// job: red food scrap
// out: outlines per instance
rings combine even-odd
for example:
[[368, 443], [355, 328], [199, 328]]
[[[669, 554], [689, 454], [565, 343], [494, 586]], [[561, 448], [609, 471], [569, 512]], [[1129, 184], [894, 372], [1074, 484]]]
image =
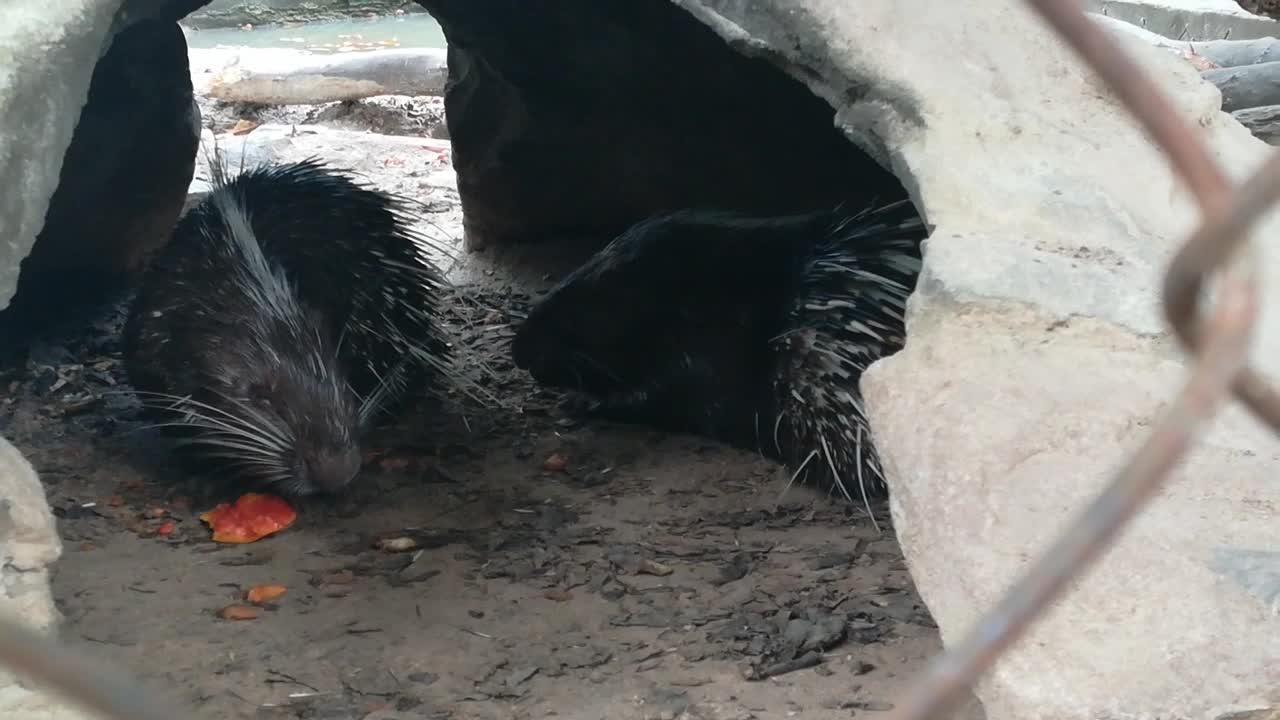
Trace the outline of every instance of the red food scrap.
[[251, 543], [289, 527], [296, 519], [296, 511], [282, 499], [275, 496], [256, 493], [247, 493], [231, 504], [223, 503], [200, 515], [200, 519], [211, 527], [214, 541], [224, 543]]

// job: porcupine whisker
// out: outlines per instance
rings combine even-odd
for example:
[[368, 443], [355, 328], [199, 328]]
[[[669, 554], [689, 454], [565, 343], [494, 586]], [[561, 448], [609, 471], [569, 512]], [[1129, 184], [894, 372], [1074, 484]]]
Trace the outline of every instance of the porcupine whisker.
[[184, 396], [167, 393], [150, 391], [135, 390], [131, 393], [138, 396], [141, 403], [153, 407], [158, 407], [145, 398], [151, 398], [168, 401], [170, 405], [164, 407], [183, 405], [190, 405], [213, 411], [227, 417], [232, 420], [241, 420], [232, 414], [224, 410], [194, 399], [190, 396]]
[[[238, 444], [254, 448], [254, 451], [264, 455], [271, 454], [278, 455], [288, 451], [288, 446], [265, 438], [259, 435], [248, 434], [243, 432], [233, 431], [215, 426], [203, 425], [208, 432], [204, 437], [221, 438], [234, 441]], [[193, 422], [192, 427], [202, 427]]]
[[216, 447], [241, 451], [265, 460], [278, 457], [278, 453], [274, 453], [254, 445], [241, 442], [234, 442], [229, 440], [217, 438], [211, 435], [207, 434], [198, 437], [179, 440], [176, 444], [189, 446]]
[[[181, 396], [158, 392], [135, 391], [135, 394], [139, 395], [139, 401], [145, 406], [154, 407], [175, 412], [187, 413], [192, 411], [186, 410], [177, 410], [178, 407], [196, 407], [216, 413], [225, 418], [224, 423], [232, 423], [244, 429], [254, 431], [261, 430], [246, 420], [226, 410], [194, 399], [188, 396]], [[144, 396], [164, 400], [169, 400], [171, 404], [166, 406], [158, 406], [149, 403], [143, 399]], [[287, 441], [287, 437], [276, 435], [280, 440]], [[213, 417], [203, 416], [211, 422], [215, 422]], [[227, 397], [219, 393], [220, 397]]]
[[182, 444], [197, 444], [205, 442], [215, 442], [219, 444], [228, 446], [232, 445], [241, 446], [251, 449], [254, 453], [264, 456], [277, 456], [284, 454], [282, 450], [258, 442], [256, 438], [248, 438], [236, 433], [231, 433], [221, 429], [204, 426], [207, 431], [199, 436], [178, 440]]
[[253, 471], [262, 474], [286, 474], [290, 471], [286, 464], [281, 458], [262, 458], [247, 456], [233, 449], [211, 446], [207, 448], [200, 448], [201, 452], [206, 458], [217, 459], [225, 461], [225, 467]]
[[242, 476], [248, 476], [270, 482], [278, 482], [288, 477], [288, 471], [281, 466], [264, 463], [250, 462], [245, 461], [230, 453], [211, 453], [205, 453], [205, 458], [223, 461], [224, 468]]
[[259, 424], [255, 425], [245, 420], [245, 425], [279, 443], [282, 448], [292, 444], [295, 440], [287, 428], [281, 428], [269, 418], [264, 415], [257, 409], [242, 400], [217, 392], [220, 397], [254, 418]]
[[[174, 399], [167, 405], [155, 405], [138, 397], [143, 407], [148, 407], [203, 420], [208, 423], [227, 430], [237, 430], [247, 438], [260, 439], [259, 434], [264, 432], [264, 428], [257, 427], [249, 421], [222, 409], [187, 397], [167, 396]], [[282, 436], [272, 428], [267, 428], [269, 440], [278, 442], [282, 449], [289, 439]], [[223, 415], [225, 419], [220, 419], [191, 410], [192, 406]], [[164, 393], [148, 393], [148, 395], [164, 396]]]
[[206, 425], [234, 432], [245, 438], [255, 441], [283, 439], [270, 434], [266, 438], [261, 437], [264, 431], [249, 421], [236, 415], [223, 412], [224, 418], [220, 418], [195, 411], [192, 407], [198, 407], [202, 409], [219, 410], [196, 401], [184, 401], [159, 407], [171, 413], [178, 414], [187, 419], [187, 424], [196, 425], [191, 420], [200, 420]]
[[124, 434], [129, 434], [153, 429], [178, 428], [189, 430], [202, 430], [210, 432], [223, 433], [233, 437], [237, 437], [250, 442], [256, 442], [256, 438], [222, 426], [203, 422], [181, 421], [168, 422], [151, 424], [131, 429]]
[[282, 472], [286, 470], [283, 463], [250, 457], [237, 453], [218, 450], [209, 450], [204, 453], [207, 457], [227, 460], [229, 466], [252, 468], [274, 472]]
[[198, 429], [227, 434], [255, 444], [263, 444], [259, 436], [242, 429], [192, 411], [182, 411], [171, 408], [164, 408], [164, 410], [181, 415], [183, 419], [170, 422], [153, 424], [145, 427], [149, 429], [154, 428], [174, 427], [188, 429]]
[[205, 454], [206, 459], [215, 459], [221, 461], [225, 470], [229, 470], [233, 474], [252, 477], [270, 482], [279, 482], [287, 479], [290, 473], [283, 465], [253, 462], [247, 462], [230, 453], [218, 453], [210, 452]]

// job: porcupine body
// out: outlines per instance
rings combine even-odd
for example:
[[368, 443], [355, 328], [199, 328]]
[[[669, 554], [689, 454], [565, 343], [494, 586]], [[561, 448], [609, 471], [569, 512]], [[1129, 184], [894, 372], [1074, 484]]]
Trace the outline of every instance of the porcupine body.
[[761, 450], [788, 463], [800, 477], [826, 483], [849, 499], [884, 493], [883, 474], [871, 439], [858, 383], [865, 367], [903, 346], [905, 306], [919, 272], [925, 226], [912, 205], [906, 200], [885, 205], [781, 217], [757, 218], [728, 213], [686, 210], [652, 218], [633, 226], [565, 278], [535, 304], [513, 338], [513, 359], [539, 382], [577, 392], [580, 408], [599, 417], [712, 437], [742, 447]]
[[407, 398], [406, 389], [432, 389], [450, 360], [435, 304], [443, 281], [411, 229], [412, 215], [400, 200], [356, 183], [349, 175], [314, 160], [252, 168], [230, 179], [215, 161], [211, 193], [180, 220], [169, 242], [147, 270], [124, 327], [126, 373], [144, 405], [183, 438], [181, 442], [241, 480], [292, 495], [341, 491], [360, 470], [359, 435], [380, 412], [397, 410]]

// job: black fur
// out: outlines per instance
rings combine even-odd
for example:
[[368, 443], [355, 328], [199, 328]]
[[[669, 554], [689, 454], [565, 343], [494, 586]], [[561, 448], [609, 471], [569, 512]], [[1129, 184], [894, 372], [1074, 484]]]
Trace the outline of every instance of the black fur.
[[[346, 174], [311, 161], [250, 169], [228, 181], [217, 163], [212, 193], [180, 221], [171, 240], [151, 265], [130, 311], [124, 334], [127, 371], [142, 400], [193, 438], [222, 442], [204, 449], [239, 469], [247, 481], [265, 482], [293, 495], [342, 489], [358, 467], [358, 433], [373, 415], [362, 414], [362, 400], [378, 394], [386, 411], [402, 407], [404, 388], [432, 388], [450, 355], [436, 316], [436, 298], [443, 280], [419, 249], [419, 240], [409, 229], [411, 217], [392, 197], [357, 184]], [[248, 456], [261, 450], [242, 435], [234, 443], [208, 426], [232, 417], [261, 430], [271, 426], [289, 439], [288, 452], [276, 453], [266, 467]], [[252, 258], [261, 257], [285, 290], [277, 295], [257, 291]], [[160, 394], [194, 400], [166, 411]], [[239, 214], [248, 221], [239, 231], [232, 219]]]
[[828, 212], [766, 218], [688, 210], [652, 218], [633, 226], [556, 285], [533, 309], [518, 329], [512, 345], [514, 361], [541, 383], [583, 393], [586, 410], [609, 419], [704, 435], [780, 457], [812, 477], [825, 477], [849, 496], [844, 483], [861, 477], [864, 492], [882, 492], [881, 471], [868, 437], [864, 447], [860, 434], [865, 425], [857, 383], [863, 368], [902, 345], [901, 307], [914, 285], [925, 228], [911, 204], [905, 201], [859, 211], [840, 207]]

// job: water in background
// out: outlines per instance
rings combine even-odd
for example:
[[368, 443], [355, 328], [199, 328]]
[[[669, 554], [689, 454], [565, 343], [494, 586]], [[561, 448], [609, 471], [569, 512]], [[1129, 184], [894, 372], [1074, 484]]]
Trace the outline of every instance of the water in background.
[[411, 47], [446, 48], [446, 42], [442, 30], [432, 17], [424, 12], [401, 16], [370, 18], [354, 18], [337, 21], [315, 22], [288, 26], [280, 25], [255, 26], [253, 30], [226, 28], [202, 30], [189, 30], [187, 39], [189, 48], [249, 47], [262, 48], [297, 48], [319, 53], [373, 49], [384, 47]]

